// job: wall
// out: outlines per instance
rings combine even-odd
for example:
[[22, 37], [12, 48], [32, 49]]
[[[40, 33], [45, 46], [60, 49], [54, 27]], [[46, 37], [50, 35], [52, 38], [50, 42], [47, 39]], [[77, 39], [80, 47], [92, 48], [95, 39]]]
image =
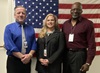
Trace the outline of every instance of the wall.
[[0, 46], [3, 46], [3, 35], [2, 37], [4, 30], [5, 26], [7, 23], [8, 22], [7, 17], [8, 16], [7, 13], [8, 9], [7, 11], [7, 0], [0, 0]]
[[6, 73], [6, 56], [7, 58], [6, 54], [6, 50], [2, 48], [0, 48], [0, 73]]

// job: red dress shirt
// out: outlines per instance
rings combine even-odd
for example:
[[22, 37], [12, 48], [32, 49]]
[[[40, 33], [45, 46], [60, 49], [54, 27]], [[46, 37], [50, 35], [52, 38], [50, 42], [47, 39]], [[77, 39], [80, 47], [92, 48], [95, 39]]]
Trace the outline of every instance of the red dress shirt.
[[[95, 55], [96, 50], [95, 37], [94, 31], [93, 22], [85, 18], [81, 17], [78, 19], [78, 21], [75, 26], [72, 26], [71, 21], [71, 19], [70, 19], [66, 21], [65, 22], [63, 25], [63, 31], [65, 35], [66, 41], [66, 47], [69, 48], [80, 48], [78, 49], [84, 48], [88, 48], [87, 51], [88, 49], [87, 54], [87, 58], [86, 62], [91, 64], [92, 61]], [[73, 42], [68, 42], [69, 34], [74, 34], [74, 38]]]

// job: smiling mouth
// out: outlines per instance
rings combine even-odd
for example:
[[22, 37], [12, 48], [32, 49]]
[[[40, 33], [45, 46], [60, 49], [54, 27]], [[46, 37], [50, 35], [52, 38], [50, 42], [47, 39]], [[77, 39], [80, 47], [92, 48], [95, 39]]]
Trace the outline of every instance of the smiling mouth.
[[79, 16], [77, 15], [72, 15], [73, 18], [77, 18]]

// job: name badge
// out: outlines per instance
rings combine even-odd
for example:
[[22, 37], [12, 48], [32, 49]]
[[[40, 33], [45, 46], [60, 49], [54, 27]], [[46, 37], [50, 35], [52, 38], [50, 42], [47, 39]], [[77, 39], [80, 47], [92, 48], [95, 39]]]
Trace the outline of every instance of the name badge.
[[25, 49], [28, 48], [28, 45], [26, 41], [24, 41], [24, 47]]
[[68, 40], [69, 42], [73, 42], [74, 38], [74, 34], [69, 34], [69, 39]]
[[47, 49], [44, 49], [44, 56], [47, 57]]

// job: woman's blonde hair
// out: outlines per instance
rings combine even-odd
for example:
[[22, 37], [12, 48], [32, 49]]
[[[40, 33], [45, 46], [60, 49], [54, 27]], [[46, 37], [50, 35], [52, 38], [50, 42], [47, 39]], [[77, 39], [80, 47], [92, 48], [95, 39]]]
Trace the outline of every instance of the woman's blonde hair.
[[39, 34], [39, 38], [42, 38], [46, 35], [47, 27], [46, 25], [47, 19], [49, 16], [53, 16], [55, 21], [55, 30], [59, 30], [58, 23], [58, 21], [57, 16], [53, 15], [55, 14], [49, 13], [45, 18], [43, 21], [43, 26]]

